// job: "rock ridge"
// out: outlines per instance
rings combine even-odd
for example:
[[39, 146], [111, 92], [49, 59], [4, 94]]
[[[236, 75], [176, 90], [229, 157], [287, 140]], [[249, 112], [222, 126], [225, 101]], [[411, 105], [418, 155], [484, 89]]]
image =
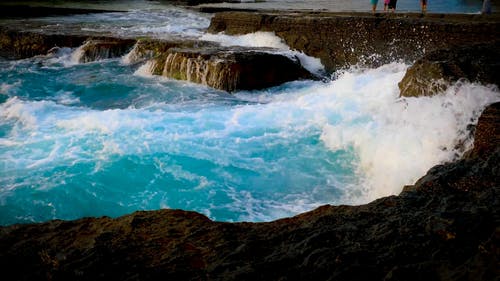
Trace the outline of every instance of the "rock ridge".
[[213, 17], [208, 32], [215, 33], [222, 32], [233, 35], [250, 33], [258, 31], [268, 31], [273, 32], [280, 37], [293, 49], [302, 51], [308, 55], [319, 58], [329, 72], [356, 64], [360, 64], [372, 67], [399, 60], [412, 62], [430, 51], [475, 43], [486, 42], [497, 40], [500, 34], [500, 16], [496, 15], [487, 16], [477, 15], [433, 14], [423, 15], [414, 13], [380, 14], [373, 15], [365, 13], [291, 12], [255, 12], [232, 11], [216, 13]]
[[429, 52], [415, 62], [407, 71], [399, 85], [401, 96], [409, 97], [428, 96], [434, 95], [442, 92], [453, 83], [462, 80], [488, 85], [489, 84], [500, 85], [500, 52], [500, 41], [493, 41], [495, 42], [473, 44]]
[[227, 48], [215, 47], [217, 48], [187, 49], [172, 48], [153, 60], [153, 74], [165, 76], [179, 80], [183, 80], [205, 85], [230, 92], [238, 90], [253, 90], [271, 87], [286, 82], [314, 78], [312, 74], [302, 67], [298, 58], [279, 54], [272, 50], [249, 48]]

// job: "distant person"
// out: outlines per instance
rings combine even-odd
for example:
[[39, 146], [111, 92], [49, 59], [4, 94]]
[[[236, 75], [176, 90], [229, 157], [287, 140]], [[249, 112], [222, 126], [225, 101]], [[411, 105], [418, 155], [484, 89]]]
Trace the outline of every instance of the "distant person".
[[483, 0], [482, 14], [491, 14], [492, 10], [491, 7], [491, 1], [489, 0]]
[[427, 0], [422, 0], [420, 1], [421, 7], [421, 9], [422, 13], [426, 13], [427, 7]]
[[390, 0], [384, 0], [384, 11], [385, 13], [388, 9], [388, 7]]
[[378, 1], [379, 0], [370, 0], [370, 2], [372, 6], [372, 13], [375, 13], [376, 12], [376, 8]]
[[390, 0], [388, 5], [388, 9], [392, 12], [394, 12], [396, 10], [396, 6], [397, 0]]

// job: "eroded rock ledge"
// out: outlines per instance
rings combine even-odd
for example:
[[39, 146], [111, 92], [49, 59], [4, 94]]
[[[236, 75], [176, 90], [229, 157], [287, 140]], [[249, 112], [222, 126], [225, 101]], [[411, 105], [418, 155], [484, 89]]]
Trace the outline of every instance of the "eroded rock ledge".
[[435, 167], [413, 186], [407, 186], [399, 196], [385, 197], [363, 206], [323, 206], [313, 211], [289, 218], [266, 223], [229, 223], [215, 222], [200, 214], [177, 210], [138, 212], [118, 218], [88, 218], [72, 221], [52, 221], [39, 224], [0, 227], [0, 263], [4, 280], [257, 280], [495, 280], [499, 276], [500, 214], [500, 125], [500, 102], [490, 106], [483, 112], [476, 130], [474, 148], [463, 160]]
[[96, 36], [48, 34], [18, 31], [0, 27], [0, 57], [15, 59], [30, 57], [50, 53], [61, 47], [78, 47], [77, 62], [84, 63], [111, 58], [121, 57], [131, 51], [127, 56], [126, 60], [131, 63], [144, 62], [149, 60], [151, 74], [164, 76], [179, 80], [183, 80], [206, 85], [218, 89], [231, 92], [237, 90], [255, 90], [274, 86], [291, 81], [307, 79], [316, 79], [316, 77], [303, 67], [297, 57], [284, 55], [276, 49], [262, 48], [234, 47], [230, 48], [222, 47], [216, 43], [190, 39], [173, 39], [169, 40], [151, 39], [133, 39]]
[[496, 15], [489, 16], [475, 15], [431, 14], [423, 16], [415, 13], [380, 14], [372, 15], [368, 13], [286, 12], [239, 12], [233, 11], [217, 13], [212, 19], [209, 31], [213, 33], [224, 32], [228, 34], [242, 34], [260, 31], [269, 31], [274, 32], [286, 42], [291, 48], [304, 51], [308, 55], [320, 58], [327, 70], [331, 72], [340, 68], [360, 63], [370, 66], [376, 66], [401, 59], [410, 62], [414, 61], [430, 51], [475, 43], [495, 41], [500, 37], [500, 17]]
[[298, 58], [285, 56], [261, 49], [243, 48], [219, 48], [191, 49], [185, 49], [174, 48], [169, 50], [153, 60], [153, 74], [160, 75], [180, 80], [188, 81], [231, 92], [237, 90], [255, 90], [275, 86], [286, 82], [305, 79], [312, 79], [313, 75], [302, 67]]
[[428, 96], [434, 95], [442, 92], [448, 88], [452, 83], [462, 80], [479, 83], [487, 85], [489, 84], [500, 85], [500, 40], [495, 42], [474, 44], [433, 51], [426, 54], [415, 62], [407, 71], [399, 85], [401, 96], [409, 97]]

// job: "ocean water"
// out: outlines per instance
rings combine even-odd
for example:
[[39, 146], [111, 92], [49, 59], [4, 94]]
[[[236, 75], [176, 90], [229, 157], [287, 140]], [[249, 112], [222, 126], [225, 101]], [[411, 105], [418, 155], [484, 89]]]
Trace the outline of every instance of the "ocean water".
[[[243, 0], [238, 4], [229, 3], [215, 4], [209, 4], [206, 6], [213, 6], [239, 8], [278, 10], [317, 10], [340, 11], [371, 11], [371, 6], [370, 1], [366, 0], [276, 0], [267, 0], [263, 1], [247, 0]], [[479, 13], [482, 8], [482, 0], [428, 0], [427, 12], [432, 13]], [[396, 11], [401, 12], [421, 12], [420, 0], [398, 0], [397, 3]], [[384, 5], [384, 1], [378, 0], [377, 11], [382, 12]], [[493, 12], [498, 10], [498, 3], [492, 3]]]
[[[398, 84], [409, 66], [396, 62], [373, 69], [355, 67], [337, 74], [334, 81], [296, 81], [260, 91], [242, 91], [231, 94], [195, 84], [149, 75], [143, 64], [131, 64], [125, 57], [81, 64], [74, 59], [78, 49], [63, 48], [56, 54], [13, 61], [0, 59], [0, 225], [45, 221], [52, 219], [73, 219], [89, 216], [120, 216], [134, 211], [173, 208], [198, 211], [218, 221], [267, 221], [297, 214], [324, 204], [361, 204], [383, 196], [399, 193], [404, 185], [413, 183], [434, 165], [456, 159], [472, 144], [466, 127], [475, 123], [484, 106], [500, 99], [499, 91], [491, 87], [468, 83], [457, 83], [440, 95], [430, 98], [399, 98]], [[154, 16], [125, 25], [121, 20], [152, 11], [136, 10], [120, 13], [38, 19], [31, 27], [58, 22], [71, 28], [92, 29], [95, 33], [122, 32], [122, 36], [142, 34], [156, 37], [187, 36], [220, 42], [225, 45], [266, 46], [276, 48], [276, 52], [298, 55], [311, 71], [322, 71], [320, 62], [290, 49], [273, 33], [257, 33], [243, 36], [209, 35], [204, 33], [209, 16], [176, 8], [156, 12]], [[169, 27], [170, 22], [177, 23], [174, 28]]]

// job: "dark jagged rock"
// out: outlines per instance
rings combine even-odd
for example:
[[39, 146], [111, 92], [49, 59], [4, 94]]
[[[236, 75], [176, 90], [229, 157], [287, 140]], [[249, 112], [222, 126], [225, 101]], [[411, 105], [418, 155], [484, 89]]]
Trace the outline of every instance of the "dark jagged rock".
[[180, 80], [184, 80], [206, 85], [218, 89], [227, 91], [259, 89], [278, 85], [290, 81], [302, 79], [311, 79], [312, 75], [302, 67], [298, 59], [279, 54], [268, 52], [262, 49], [257, 50], [242, 48], [204, 48], [202, 49], [170, 49], [163, 56], [156, 58], [153, 68], [153, 74], [160, 75]]
[[126, 39], [107, 37], [100, 37], [66, 34], [47, 34], [32, 32], [26, 32], [13, 30], [4, 27], [0, 27], [0, 57], [11, 59], [19, 59], [31, 57], [38, 55], [44, 55], [60, 47], [68, 47], [73, 48], [80, 47], [81, 51], [80, 62], [87, 62], [116, 57], [123, 55], [130, 50], [136, 41], [135, 39]]
[[75, 35], [45, 34], [29, 32], [25, 32], [13, 30], [0, 26], [0, 57], [11, 59], [18, 59], [36, 56], [37, 55], [44, 55], [51, 49], [55, 47], [77, 47], [83, 44], [84, 41], [88, 39], [88, 36]]
[[[500, 147], [500, 118], [497, 117], [500, 116], [500, 103], [495, 103], [486, 108], [481, 115], [475, 130], [474, 148], [472, 149], [471, 154], [473, 156], [480, 156], [484, 154], [489, 154], [493, 152], [497, 147]], [[500, 175], [498, 172], [497, 175]]]
[[366, 13], [308, 13], [304, 12], [286, 13], [260, 12], [222, 12], [215, 15], [212, 19], [209, 31], [213, 33], [222, 32], [229, 34], [242, 34], [260, 31], [269, 31], [274, 32], [286, 42], [291, 48], [303, 51], [308, 55], [320, 58], [327, 70], [331, 72], [344, 67], [360, 63], [370, 66], [376, 66], [401, 59], [409, 62], [413, 62], [424, 54], [430, 51], [473, 43], [488, 42], [496, 40], [500, 37], [500, 17], [496, 15], [487, 16], [475, 15], [457, 15], [431, 14], [423, 16], [419, 14], [379, 14], [373, 15]]
[[399, 84], [402, 96], [410, 97], [415, 96], [429, 96], [443, 91], [452, 83], [462, 79], [466, 79], [471, 82], [478, 82], [484, 84], [493, 84], [500, 85], [500, 41], [489, 44], [473, 44], [461, 47], [430, 52], [414, 63], [407, 71], [405, 76]]
[[274, 49], [256, 48], [223, 48], [212, 42], [192, 40], [168, 40], [140, 39], [134, 48], [127, 56], [130, 63], [134, 63], [151, 59], [151, 74], [159, 75], [206, 85], [218, 89], [229, 91], [259, 89], [278, 85], [293, 80], [314, 78], [307, 70], [303, 68], [297, 58], [274, 53]]
[[132, 47], [135, 44], [136, 40], [130, 39], [123, 39], [112, 38], [108, 39], [93, 39], [86, 41], [83, 45], [79, 47], [79, 55], [78, 62], [83, 63], [95, 61], [105, 59], [114, 58], [122, 56], [128, 52]]
[[496, 280], [500, 274], [498, 266], [500, 249], [500, 148], [498, 144], [498, 123], [500, 119], [500, 102], [487, 108], [479, 120], [476, 132], [476, 145], [472, 153], [461, 161], [437, 166], [413, 186], [407, 188], [398, 196], [385, 197], [368, 204], [359, 206], [325, 206], [297, 216], [266, 223], [230, 223], [214, 222], [197, 213], [175, 210], [140, 212], [118, 218], [87, 218], [74, 221], [54, 221], [38, 224], [9, 226], [0, 228], [0, 263], [4, 280], [203, 280], [492, 280]]

